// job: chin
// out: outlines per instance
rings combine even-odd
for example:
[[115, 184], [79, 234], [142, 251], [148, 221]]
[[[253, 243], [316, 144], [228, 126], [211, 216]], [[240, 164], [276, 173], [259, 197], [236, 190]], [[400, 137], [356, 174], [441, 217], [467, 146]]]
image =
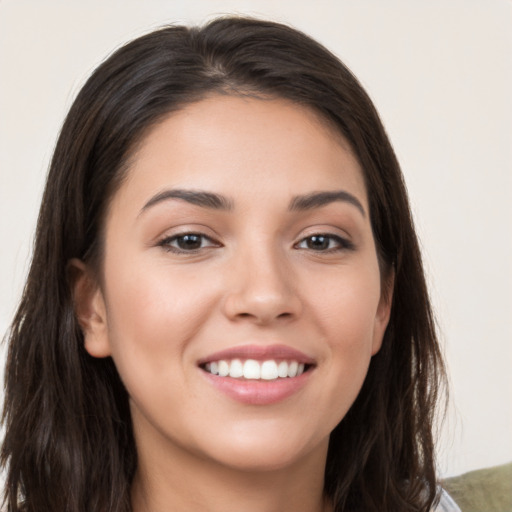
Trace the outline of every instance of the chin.
[[227, 468], [241, 472], [252, 472], [256, 473], [273, 472], [288, 469], [296, 464], [302, 459], [301, 454], [295, 453], [290, 453], [279, 455], [268, 453], [264, 453], [260, 450], [240, 450], [229, 454], [225, 454], [221, 457], [216, 458], [217, 462]]
[[325, 457], [327, 452], [328, 442], [329, 437], [315, 442], [310, 437], [302, 438], [298, 436], [290, 436], [290, 430], [282, 430], [278, 432], [264, 432], [264, 428], [260, 430], [252, 436], [247, 432], [241, 432], [241, 436], [230, 436], [225, 440], [216, 440], [214, 449], [210, 453], [210, 457], [227, 467], [245, 472], [254, 472], [277, 471], [291, 467], [307, 458], [316, 456]]

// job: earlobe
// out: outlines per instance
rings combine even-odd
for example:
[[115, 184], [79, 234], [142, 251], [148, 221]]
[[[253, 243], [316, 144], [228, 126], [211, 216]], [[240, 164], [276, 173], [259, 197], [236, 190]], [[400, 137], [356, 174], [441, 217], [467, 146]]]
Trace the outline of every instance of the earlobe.
[[69, 261], [67, 271], [73, 297], [75, 314], [84, 336], [84, 346], [86, 350], [91, 356], [99, 358], [107, 357], [111, 355], [110, 345], [108, 335], [108, 329], [106, 309], [102, 291], [97, 281], [92, 272], [85, 263], [76, 258]]
[[372, 357], [380, 350], [386, 329], [388, 325], [391, 313], [395, 278], [395, 274], [394, 269], [390, 269], [387, 276], [382, 281], [381, 295], [378, 307], [375, 321], [373, 342], [372, 347]]

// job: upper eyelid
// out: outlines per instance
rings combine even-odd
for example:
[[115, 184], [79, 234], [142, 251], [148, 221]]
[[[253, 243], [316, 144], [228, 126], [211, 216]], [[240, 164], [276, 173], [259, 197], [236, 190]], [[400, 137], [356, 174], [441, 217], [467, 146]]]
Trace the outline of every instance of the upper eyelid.
[[307, 228], [302, 230], [295, 238], [300, 241], [308, 238], [314, 236], [322, 236], [334, 238], [349, 242], [352, 240], [352, 236], [345, 230], [335, 227], [320, 227], [312, 226], [311, 228]]
[[161, 241], [191, 234], [194, 235], [202, 236], [209, 239], [214, 241], [218, 241], [221, 237], [216, 231], [209, 227], [205, 225], [196, 225], [192, 224], [190, 225], [186, 225], [169, 228], [161, 232], [162, 234], [155, 237], [157, 244]]
[[313, 237], [323, 237], [341, 242], [350, 242], [347, 238], [340, 235], [329, 233], [322, 232], [319, 232], [315, 233], [309, 234], [300, 238], [297, 243], [300, 243], [304, 241]]
[[[191, 256], [195, 254], [199, 254], [206, 250], [222, 247], [222, 244], [211, 237], [202, 233], [189, 231], [179, 233], [162, 237], [157, 241], [156, 246], [162, 249], [166, 252], [171, 253]], [[180, 238], [188, 235], [194, 235], [202, 238], [200, 247], [189, 249], [182, 248], [175, 242]]]
[[294, 245], [295, 247], [306, 241], [308, 239], [315, 236], [321, 236], [335, 240], [339, 244], [341, 249], [355, 249], [355, 244], [349, 237], [327, 232], [315, 232], [301, 237]]
[[191, 235], [197, 236], [207, 240], [215, 244], [219, 244], [219, 242], [215, 240], [215, 238], [211, 236], [201, 232], [188, 230], [188, 231], [179, 232], [179, 233], [162, 236], [159, 240], [159, 243], [167, 242], [168, 241], [172, 241], [184, 236]]

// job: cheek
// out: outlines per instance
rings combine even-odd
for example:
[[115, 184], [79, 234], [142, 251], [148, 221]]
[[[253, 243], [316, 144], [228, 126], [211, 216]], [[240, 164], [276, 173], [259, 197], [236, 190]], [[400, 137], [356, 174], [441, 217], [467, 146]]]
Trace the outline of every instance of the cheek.
[[182, 401], [190, 384], [185, 362], [190, 360], [188, 345], [204, 314], [205, 307], [201, 307], [198, 297], [190, 283], [155, 266], [112, 267], [107, 285], [108, 336], [113, 360], [131, 399], [132, 406], [156, 425], [156, 412], [183, 406]]
[[339, 273], [324, 282], [318, 282], [310, 302], [313, 317], [316, 319], [317, 331], [322, 333], [321, 345], [325, 347], [324, 355], [328, 378], [325, 384], [325, 394], [334, 406], [333, 424], [337, 424], [345, 414], [357, 396], [365, 379], [373, 351], [377, 314], [380, 298], [380, 277], [377, 265], [368, 266], [362, 271], [346, 272], [343, 276]]
[[166, 332], [169, 337], [173, 332], [180, 331], [188, 325], [193, 325], [200, 316], [204, 305], [210, 301], [209, 294], [210, 287], [205, 287], [200, 277], [187, 274], [175, 269], [171, 271], [166, 265], [160, 262], [152, 262], [140, 257], [140, 261], [135, 261], [130, 265], [113, 265], [106, 275], [110, 276], [107, 285], [107, 301], [109, 305], [109, 318], [114, 320], [116, 327], [130, 332], [148, 335]]
[[317, 281], [315, 290], [310, 293], [310, 303], [320, 325], [324, 330], [330, 344], [337, 346], [343, 346], [352, 351], [361, 352], [364, 346], [372, 341], [380, 298], [380, 279], [378, 271], [369, 272], [367, 268], [360, 272], [355, 271], [338, 276], [333, 276], [322, 283]]
[[168, 375], [170, 364], [179, 371], [178, 364], [184, 359], [188, 341], [201, 323], [212, 301], [211, 295], [206, 295], [211, 289], [203, 286], [202, 296], [198, 291], [199, 282], [188, 279], [176, 272], [172, 273], [166, 268], [154, 263], [150, 266], [143, 261], [120, 265], [111, 264], [108, 274], [106, 301], [108, 320], [108, 334], [112, 355], [122, 376], [134, 374], [139, 376]]

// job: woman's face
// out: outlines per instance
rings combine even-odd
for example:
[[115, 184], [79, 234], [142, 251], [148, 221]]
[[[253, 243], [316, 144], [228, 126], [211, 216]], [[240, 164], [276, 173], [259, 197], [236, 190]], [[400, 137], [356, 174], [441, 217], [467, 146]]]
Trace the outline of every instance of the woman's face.
[[381, 281], [362, 172], [347, 143], [312, 111], [283, 100], [265, 100], [215, 95], [175, 112], [151, 130], [134, 156], [127, 178], [113, 198], [106, 218], [105, 247], [101, 288], [77, 285], [78, 309], [88, 352], [95, 357], [112, 356], [128, 392], [139, 456], [166, 457], [176, 461], [192, 457], [239, 469], [283, 468], [309, 457], [325, 458], [329, 435], [353, 403], [363, 383], [371, 357], [379, 350], [389, 313], [389, 302], [381, 291]]

